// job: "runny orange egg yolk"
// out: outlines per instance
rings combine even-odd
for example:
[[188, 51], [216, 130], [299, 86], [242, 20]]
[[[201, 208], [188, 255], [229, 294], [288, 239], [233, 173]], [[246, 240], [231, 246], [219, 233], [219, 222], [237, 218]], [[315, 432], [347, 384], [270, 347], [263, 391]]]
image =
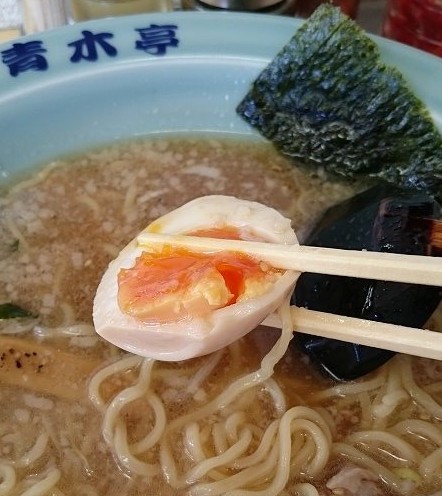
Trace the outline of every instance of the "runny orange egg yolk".
[[[194, 317], [200, 317], [208, 314], [212, 311], [265, 293], [282, 272], [239, 252], [225, 252], [210, 254], [192, 252], [186, 249], [165, 245], [160, 252], [144, 252], [137, 258], [133, 267], [120, 270], [118, 277], [118, 305], [123, 312], [139, 319], [157, 322], [172, 322]], [[239, 232], [231, 227], [220, 229], [209, 229], [194, 231], [190, 235], [214, 237], [228, 239], [241, 239]]]

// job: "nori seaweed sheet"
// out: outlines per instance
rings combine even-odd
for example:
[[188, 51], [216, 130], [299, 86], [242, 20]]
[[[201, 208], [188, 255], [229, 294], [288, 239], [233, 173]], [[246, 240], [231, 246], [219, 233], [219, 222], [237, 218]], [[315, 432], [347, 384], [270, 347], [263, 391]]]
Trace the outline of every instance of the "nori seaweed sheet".
[[237, 108], [237, 113], [269, 140], [284, 154], [296, 158], [298, 162], [307, 166], [321, 167], [327, 172], [352, 179], [356, 178], [375, 177], [400, 186], [423, 190], [442, 201], [442, 138], [423, 103], [415, 96], [398, 70], [382, 63], [377, 45], [351, 20], [341, 13], [340, 9], [324, 4], [317, 9], [260, 75]]

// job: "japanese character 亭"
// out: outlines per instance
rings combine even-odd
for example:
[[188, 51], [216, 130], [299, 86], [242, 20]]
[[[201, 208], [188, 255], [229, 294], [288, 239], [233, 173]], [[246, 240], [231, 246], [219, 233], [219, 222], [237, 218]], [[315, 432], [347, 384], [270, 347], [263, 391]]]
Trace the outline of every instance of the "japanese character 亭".
[[165, 54], [168, 47], [178, 47], [179, 41], [176, 37], [176, 33], [177, 25], [160, 25], [152, 24], [148, 27], [135, 30], [139, 32], [141, 40], [137, 40], [135, 45], [136, 49], [144, 51], [152, 55], [156, 55], [161, 56]]

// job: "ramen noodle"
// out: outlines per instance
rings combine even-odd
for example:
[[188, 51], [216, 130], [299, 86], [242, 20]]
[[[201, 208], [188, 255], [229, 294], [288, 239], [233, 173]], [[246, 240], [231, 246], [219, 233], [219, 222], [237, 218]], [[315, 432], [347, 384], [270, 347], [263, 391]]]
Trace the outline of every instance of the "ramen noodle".
[[[124, 143], [52, 163], [15, 185], [0, 199], [0, 303], [11, 302], [30, 312], [30, 316], [0, 321], [0, 496], [20, 495], [115, 495], [136, 496], [148, 494], [165, 496], [244, 495], [384, 495], [435, 496], [442, 485], [442, 367], [441, 362], [399, 355], [373, 374], [352, 383], [335, 383], [314, 371], [306, 358], [288, 347], [296, 322], [292, 322], [286, 301], [279, 310], [283, 324], [282, 332], [261, 328], [211, 355], [181, 362], [160, 362], [126, 353], [99, 339], [92, 325], [92, 303], [97, 285], [109, 261], [149, 222], [196, 197], [222, 193], [264, 203], [292, 219], [300, 240], [324, 208], [354, 193], [350, 187], [311, 176], [287, 163], [268, 145], [206, 138], [177, 138]], [[441, 309], [431, 318], [430, 327], [441, 330]]]

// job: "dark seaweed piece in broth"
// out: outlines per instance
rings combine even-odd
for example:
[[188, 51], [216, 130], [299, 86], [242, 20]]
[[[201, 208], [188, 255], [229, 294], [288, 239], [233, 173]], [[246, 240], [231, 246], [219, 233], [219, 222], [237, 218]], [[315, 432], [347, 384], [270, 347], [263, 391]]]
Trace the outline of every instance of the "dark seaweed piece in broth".
[[[378, 185], [328, 210], [307, 238], [305, 244], [324, 247], [423, 255], [427, 255], [430, 242], [427, 223], [412, 220], [418, 218], [439, 218], [441, 210], [439, 205], [422, 192], [414, 194], [390, 186]], [[297, 305], [325, 312], [418, 328], [424, 325], [436, 309], [442, 297], [442, 289], [428, 286], [386, 282], [344, 277], [305, 273], [300, 278], [295, 290], [294, 301]], [[336, 379], [343, 380], [354, 379], [370, 372], [383, 364], [395, 354], [391, 351], [304, 334], [296, 337], [296, 345], [310, 356], [315, 364]]]

